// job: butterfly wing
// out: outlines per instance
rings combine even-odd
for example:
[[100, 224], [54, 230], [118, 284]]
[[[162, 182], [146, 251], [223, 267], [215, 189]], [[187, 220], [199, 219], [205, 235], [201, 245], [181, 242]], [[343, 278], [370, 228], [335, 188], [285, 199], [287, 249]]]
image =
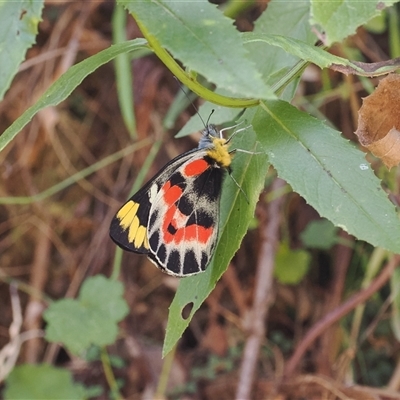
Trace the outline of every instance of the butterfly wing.
[[148, 239], [147, 229], [150, 211], [155, 198], [160, 189], [179, 167], [193, 157], [193, 154], [200, 150], [194, 149], [175, 158], [166, 165], [143, 187], [128, 200], [120, 209], [112, 220], [110, 228], [110, 236], [114, 242], [124, 250], [145, 254], [150, 252]]
[[181, 277], [195, 274], [205, 270], [213, 254], [218, 235], [219, 211], [219, 206], [224, 170], [218, 166], [212, 158], [208, 157], [205, 150], [197, 150], [185, 163], [181, 164], [161, 186], [158, 191], [151, 206], [147, 229], [149, 252], [148, 257], [160, 268], [172, 275]]

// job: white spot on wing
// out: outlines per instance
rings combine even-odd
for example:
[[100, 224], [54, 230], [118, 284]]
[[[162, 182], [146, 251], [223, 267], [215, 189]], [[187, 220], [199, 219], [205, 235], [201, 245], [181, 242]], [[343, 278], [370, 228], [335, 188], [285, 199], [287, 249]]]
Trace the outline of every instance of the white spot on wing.
[[149, 191], [149, 200], [152, 205], [157, 195], [158, 191], [158, 189], [157, 184], [154, 183], [151, 187]]

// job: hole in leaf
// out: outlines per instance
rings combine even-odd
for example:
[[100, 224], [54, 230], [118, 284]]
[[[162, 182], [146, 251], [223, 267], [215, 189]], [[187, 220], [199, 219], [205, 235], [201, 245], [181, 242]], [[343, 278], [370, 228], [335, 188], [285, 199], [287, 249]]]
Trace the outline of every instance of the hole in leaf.
[[182, 318], [186, 320], [187, 319], [188, 319], [190, 315], [193, 308], [194, 304], [195, 303], [191, 302], [187, 304], [183, 307], [181, 314]]

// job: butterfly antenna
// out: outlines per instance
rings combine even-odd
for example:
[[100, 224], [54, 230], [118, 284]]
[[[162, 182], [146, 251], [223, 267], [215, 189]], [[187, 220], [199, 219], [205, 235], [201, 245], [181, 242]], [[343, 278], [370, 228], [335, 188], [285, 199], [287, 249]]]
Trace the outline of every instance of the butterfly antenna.
[[190, 98], [188, 94], [181, 85], [176, 77], [175, 78], [177, 81], [179, 87], [182, 91], [188, 100], [190, 102], [196, 113], [199, 117], [203, 124], [206, 129], [211, 116], [214, 111], [214, 109], [207, 120], [207, 123], [204, 121], [199, 112], [199, 111]]
[[210, 122], [211, 117], [215, 111], [215, 109], [212, 109], [210, 114], [207, 120], [206, 125], [207, 127], [209, 124], [209, 120]]

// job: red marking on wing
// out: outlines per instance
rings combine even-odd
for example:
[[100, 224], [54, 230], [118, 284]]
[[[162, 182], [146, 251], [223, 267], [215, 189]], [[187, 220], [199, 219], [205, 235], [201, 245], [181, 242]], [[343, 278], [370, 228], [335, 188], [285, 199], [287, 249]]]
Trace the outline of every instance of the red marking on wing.
[[207, 243], [207, 242], [212, 235], [213, 231], [213, 227], [207, 228], [202, 227], [204, 226], [196, 225], [191, 225], [189, 226], [181, 229], [178, 231], [183, 231], [183, 235], [182, 239], [179, 235], [178, 240], [189, 240], [195, 239], [199, 242], [203, 244]]
[[[181, 213], [181, 212], [175, 204], [182, 196], [183, 190], [177, 185], [171, 187], [171, 182], [167, 181], [162, 187], [163, 197], [167, 207], [167, 210], [164, 216], [161, 229], [163, 240], [167, 245], [171, 243], [178, 245], [187, 241], [195, 240], [201, 244], [206, 244], [212, 236], [214, 231], [213, 227], [206, 228], [200, 225], [194, 224], [188, 226], [184, 226], [188, 218], [188, 216]], [[209, 164], [203, 159], [199, 159], [191, 162], [186, 165], [182, 173], [187, 176], [192, 176], [199, 175], [209, 168]], [[174, 234], [169, 231], [172, 230]], [[173, 229], [167, 229], [172, 227]]]
[[171, 182], [167, 181], [163, 186], [162, 191], [163, 189], [164, 195], [164, 201], [166, 202], [167, 206], [173, 206], [176, 201], [181, 197], [182, 193], [182, 189], [178, 186], [171, 186]]
[[203, 159], [198, 159], [191, 162], [186, 165], [183, 171], [183, 174], [187, 176], [192, 176], [199, 175], [205, 171], [209, 168], [209, 164]]
[[171, 225], [175, 228], [173, 229], [178, 229], [177, 225], [176, 227], [176, 222], [177, 218], [176, 213], [180, 213], [182, 215], [176, 206], [171, 206], [165, 214], [163, 223], [163, 227], [162, 227], [165, 234], [169, 234], [168, 233], [167, 229], [169, 225]]
[[[202, 244], [206, 244], [212, 235], [214, 230], [213, 227], [206, 228], [202, 226], [195, 224], [189, 226], [178, 228], [177, 221], [181, 218], [188, 218], [182, 214], [176, 206], [171, 206], [168, 210], [165, 215], [162, 227], [163, 239], [167, 244], [173, 243], [177, 245], [183, 242], [192, 240], [196, 240]], [[176, 233], [170, 233], [168, 230], [169, 225], [173, 227]]]

